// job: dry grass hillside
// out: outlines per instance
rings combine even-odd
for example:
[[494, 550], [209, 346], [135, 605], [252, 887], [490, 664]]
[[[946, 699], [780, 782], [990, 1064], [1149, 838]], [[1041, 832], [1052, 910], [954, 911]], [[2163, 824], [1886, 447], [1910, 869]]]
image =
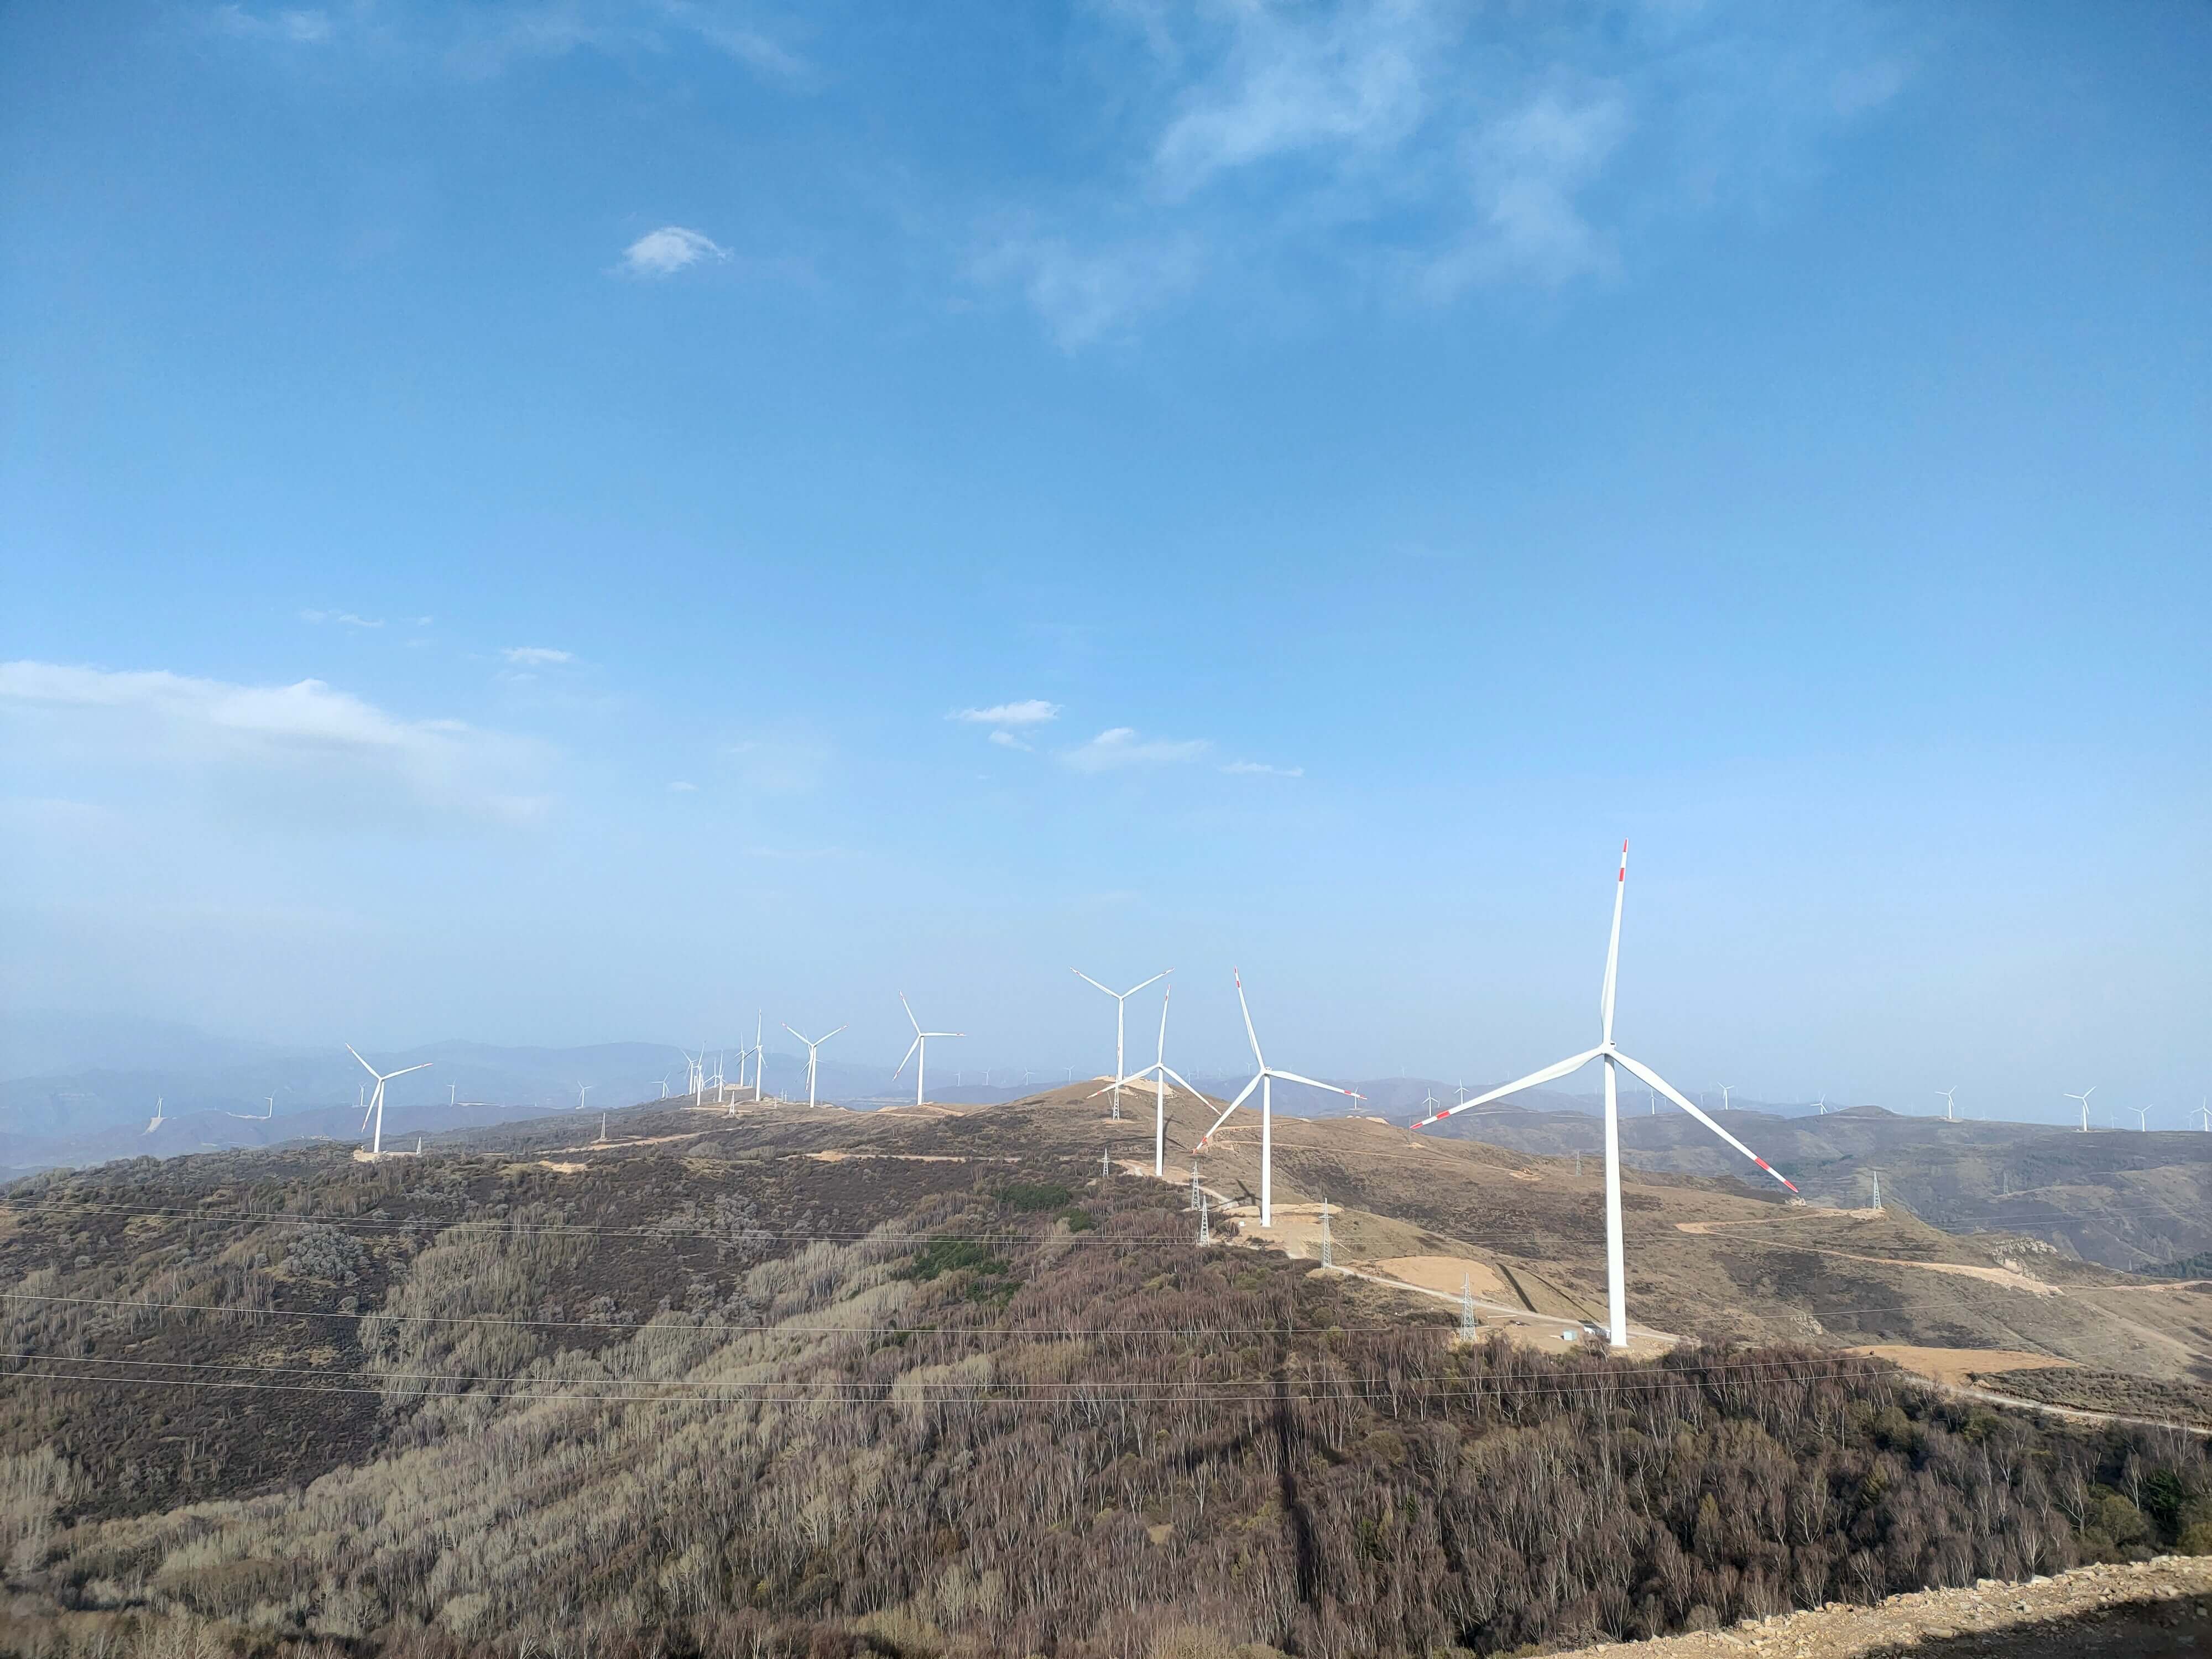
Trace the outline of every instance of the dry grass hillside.
[[[1600, 1233], [1595, 1178], [1553, 1163], [1358, 1123], [1279, 1124], [1278, 1228], [1261, 1237], [1249, 1199], [1256, 1154], [1241, 1127], [1199, 1162], [1221, 1243], [1200, 1249], [1186, 1201], [1195, 1103], [1173, 1118], [1170, 1180], [1152, 1178], [1149, 1115], [1113, 1125], [1071, 1090], [1005, 1107], [874, 1113], [656, 1109], [541, 1121], [374, 1163], [328, 1146], [129, 1164], [9, 1187], [0, 1215], [8, 1384], [0, 1393], [0, 1525], [9, 1583], [0, 1650], [86, 1656], [838, 1655], [1425, 1653], [1654, 1633], [1921, 1588], [2212, 1547], [2212, 1468], [2195, 1436], [2136, 1424], [2045, 1422], [1923, 1385], [1854, 1348], [1881, 1337], [2005, 1336], [2008, 1365], [2125, 1290], [2078, 1263], [2045, 1279], [1902, 1218], [1819, 1215], [1710, 1181], [1636, 1183], [1630, 1208], [1639, 1358], [1617, 1359], [1559, 1339], [1572, 1310], [1595, 1301]], [[1814, 1333], [1780, 1297], [1838, 1299], [1878, 1283], [1897, 1307]], [[1481, 1297], [1480, 1340], [1459, 1340], [1459, 1283]], [[1343, 1272], [1316, 1261], [1324, 1194]], [[2166, 1287], [2145, 1321], [2200, 1299]]]

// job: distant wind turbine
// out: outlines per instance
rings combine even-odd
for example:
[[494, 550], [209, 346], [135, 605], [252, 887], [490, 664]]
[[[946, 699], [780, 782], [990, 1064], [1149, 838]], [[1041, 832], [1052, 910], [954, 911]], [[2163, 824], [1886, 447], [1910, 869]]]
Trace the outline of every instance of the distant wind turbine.
[[902, 991], [898, 995], [915, 1033], [914, 1041], [894, 1075], [894, 1082], [902, 1073], [908, 1059], [916, 1060], [917, 1079], [915, 1103], [919, 1106], [925, 1102], [927, 1041], [933, 1037], [943, 1039], [964, 1037], [965, 1032], [950, 1031], [923, 1031]]
[[2139, 1118], [2139, 1132], [2147, 1132], [2147, 1108], [2126, 1109], [2136, 1111]]
[[1624, 842], [1601, 1001], [1601, 1043], [1467, 1103], [1466, 1108], [1453, 1107], [1413, 1126], [1419, 1127], [1465, 1109], [1474, 1108], [1574, 1073], [1594, 1059], [1603, 1060], [1605, 1091], [1605, 1200], [1607, 1233], [1609, 1341], [1616, 1348], [1626, 1346], [1623, 1231], [1620, 1166], [1616, 1070], [1623, 1066], [1650, 1087], [1663, 1094], [1794, 1194], [1796, 1186], [1650, 1068], [1619, 1050], [1613, 1040], [1621, 917], [1625, 891], [1626, 846]]
[[2212, 1102], [2204, 1102], [2200, 1104], [2199, 1113], [2194, 1115], [2199, 1116], [2202, 1132], [2212, 1133]]
[[2065, 1097], [2076, 1100], [2081, 1104], [2081, 1133], [2089, 1133], [2087, 1099], [2094, 1093], [2097, 1085], [2093, 1085], [2090, 1089], [2080, 1094], [2067, 1093]]
[[1720, 1085], [1723, 1097], [1723, 1109], [1724, 1112], [1729, 1109], [1729, 1099], [1733, 1085]]
[[157, 1096], [156, 1109], [143, 1133], [149, 1133], [159, 1128], [164, 1121], [162, 1097]]
[[[752, 1049], [753, 1065], [753, 1085], [756, 1103], [763, 1103], [765, 1098], [763, 1085], [764, 1069], [764, 1048], [763, 1045], [763, 1015], [757, 1011], [756, 1041]], [[743, 1061], [741, 1057], [739, 1084], [743, 1087]]]
[[1240, 1005], [1258, 1069], [1252, 1079], [1223, 1112], [1196, 1146], [1202, 1150], [1227, 1118], [1246, 1102], [1256, 1087], [1261, 1091], [1261, 1206], [1260, 1226], [1272, 1227], [1272, 1084], [1277, 1079], [1344, 1095], [1358, 1101], [1365, 1098], [1358, 1093], [1269, 1066], [1262, 1055], [1241, 983], [1241, 975], [1233, 972]]
[[1826, 1103], [1825, 1092], [1820, 1097], [1817, 1103], [1818, 1115], [1825, 1115], [1826, 1110]]
[[1164, 970], [1124, 993], [1116, 993], [1078, 969], [1071, 969], [1077, 976], [1116, 1001], [1116, 1056], [1110, 1091], [1112, 1095], [1111, 1117], [1117, 1121], [1121, 1117], [1121, 1091], [1125, 1073], [1125, 1022], [1126, 1003], [1128, 997], [1165, 977], [1174, 970]]
[[579, 1086], [579, 1102], [576, 1109], [580, 1112], [585, 1109], [585, 1097], [589, 1088], [596, 1085], [592, 1085], [580, 1082]]
[[806, 1066], [807, 1103], [810, 1109], [817, 1105], [816, 1092], [818, 1048], [848, 1027], [842, 1024], [820, 1039], [808, 1039], [787, 1024], [782, 1026], [808, 1048]]
[[1164, 1179], [1164, 1099], [1168, 1081], [1171, 1078], [1177, 1086], [1203, 1103], [1206, 1097], [1164, 1062], [1164, 1040], [1171, 987], [1164, 995], [1156, 1062], [1126, 1079], [1117, 1078], [1114, 1088], [1124, 1084], [1134, 1085], [1148, 1076], [1154, 1079], [1156, 1100], [1155, 1138], [1155, 1177]]
[[1954, 1109], [1956, 1087], [1936, 1091], [1946, 1099], [1946, 1121], [1954, 1121]]
[[434, 1062], [422, 1062], [388, 1074], [381, 1074], [347, 1043], [347, 1049], [375, 1080], [372, 1096], [364, 1112], [362, 1127], [367, 1128], [373, 1115], [374, 1121], [374, 1133], [371, 1150], [372, 1155], [380, 1157], [382, 1119], [386, 1098], [386, 1085], [390, 1080], [413, 1072], [428, 1068]]

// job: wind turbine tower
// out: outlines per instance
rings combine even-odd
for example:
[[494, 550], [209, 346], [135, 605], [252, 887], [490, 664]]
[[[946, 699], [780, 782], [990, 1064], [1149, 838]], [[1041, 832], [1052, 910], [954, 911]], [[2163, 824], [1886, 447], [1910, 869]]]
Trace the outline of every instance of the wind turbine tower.
[[390, 1080], [413, 1072], [428, 1068], [434, 1062], [423, 1062], [386, 1074], [380, 1073], [347, 1043], [347, 1049], [374, 1079], [374, 1090], [364, 1113], [362, 1127], [368, 1127], [372, 1116], [374, 1122], [374, 1131], [371, 1152], [373, 1157], [380, 1157], [382, 1120], [386, 1099], [386, 1087]]
[[2139, 1121], [2139, 1132], [2147, 1131], [2147, 1115], [2148, 1109], [2142, 1108], [2128, 1109], [2137, 1111]]
[[1329, 1085], [1306, 1077], [1270, 1067], [1264, 1060], [1241, 984], [1241, 975], [1233, 972], [1240, 1006], [1258, 1068], [1252, 1079], [1223, 1112], [1197, 1145], [1204, 1148], [1225, 1120], [1246, 1102], [1256, 1088], [1261, 1091], [1261, 1162], [1260, 1226], [1272, 1228], [1272, 1083], [1279, 1079], [1340, 1094], [1355, 1100], [1365, 1099], [1356, 1091]]
[[1954, 1109], [1956, 1087], [1937, 1091], [1946, 1100], [1946, 1121], [1955, 1121]]
[[1118, 1079], [1110, 1087], [1117, 1091], [1124, 1082], [1133, 1085], [1150, 1076], [1155, 1082], [1155, 1178], [1164, 1179], [1164, 1099], [1169, 1079], [1203, 1103], [1206, 1097], [1164, 1062], [1164, 1038], [1172, 988], [1164, 994], [1157, 1061], [1127, 1079]]
[[2065, 1097], [2077, 1101], [2081, 1106], [2081, 1133], [2089, 1133], [2087, 1103], [2089, 1096], [2094, 1094], [2096, 1085], [2093, 1085], [2090, 1089], [2079, 1094], [2067, 1093]]
[[806, 1067], [807, 1103], [810, 1109], [816, 1107], [817, 1064], [817, 1057], [819, 1047], [848, 1027], [842, 1025], [836, 1028], [821, 1039], [808, 1039], [786, 1024], [782, 1027], [808, 1048]]
[[1116, 1001], [1116, 1051], [1110, 1116], [1117, 1121], [1121, 1117], [1121, 1091], [1125, 1075], [1125, 1017], [1127, 999], [1137, 992], [1168, 976], [1173, 970], [1164, 970], [1123, 993], [1116, 993], [1079, 970], [1072, 969], [1077, 976]]
[[894, 1082], [902, 1072], [908, 1059], [915, 1060], [917, 1076], [915, 1104], [919, 1106], [925, 1103], [927, 1042], [933, 1037], [943, 1039], [964, 1037], [965, 1032], [923, 1031], [902, 992], [898, 996], [915, 1030], [915, 1038], [894, 1076]]
[[157, 1096], [156, 1109], [143, 1133], [150, 1133], [160, 1127], [164, 1121], [162, 1097]]
[[1616, 1072], [1623, 1067], [1650, 1088], [1663, 1094], [1795, 1194], [1792, 1183], [1648, 1066], [1623, 1053], [1613, 1042], [1618, 963], [1627, 851], [1624, 842], [1618, 876], [1610, 939], [1601, 996], [1601, 1042], [1597, 1047], [1570, 1057], [1458, 1106], [1445, 1109], [1413, 1126], [1419, 1128], [1458, 1111], [1472, 1109], [1570, 1074], [1595, 1059], [1603, 1061], [1605, 1112], [1604, 1138], [1609, 1342], [1615, 1349], [1627, 1346]]

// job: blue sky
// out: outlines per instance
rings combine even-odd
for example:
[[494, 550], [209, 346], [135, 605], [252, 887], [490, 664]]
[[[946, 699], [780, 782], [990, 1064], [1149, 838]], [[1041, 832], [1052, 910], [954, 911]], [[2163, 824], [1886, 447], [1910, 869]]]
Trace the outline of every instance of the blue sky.
[[1683, 1087], [1859, 1100], [2058, 1116], [2068, 1089], [2179, 1114], [2203, 1089], [2189, 1048], [2208, 995], [2206, 533], [2212, 529], [2212, 14], [2197, 6], [1601, 3], [860, 8], [639, 4], [363, 4], [15, 6], [0, 18], [0, 984], [12, 1006], [129, 1012], [293, 1041], [727, 1039], [761, 1007], [805, 1029], [853, 1021], [850, 1058], [896, 1058], [903, 988], [928, 1022], [970, 1032], [938, 1066], [1104, 1064], [1111, 1007], [1067, 969], [1126, 983], [1176, 967], [1171, 1060], [1237, 1064], [1234, 963], [1279, 1065], [1496, 1079], [1591, 1042], [1614, 849], [1632, 841], [1620, 1034]]

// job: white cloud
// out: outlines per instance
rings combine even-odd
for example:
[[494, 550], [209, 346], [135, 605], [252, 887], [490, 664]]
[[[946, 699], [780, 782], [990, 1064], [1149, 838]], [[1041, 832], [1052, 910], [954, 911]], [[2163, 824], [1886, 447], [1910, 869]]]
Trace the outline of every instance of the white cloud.
[[973, 267], [975, 276], [985, 283], [1017, 285], [1063, 349], [1073, 351], [1097, 342], [1195, 286], [1205, 264], [1197, 240], [1186, 233], [1092, 251], [1079, 249], [1062, 239], [1020, 234], [1002, 236]]
[[1172, 192], [1193, 191], [1222, 173], [1293, 152], [1333, 148], [1376, 151], [1399, 144], [1419, 125], [1427, 103], [1423, 71], [1435, 69], [1440, 17], [1420, 0], [1382, 0], [1330, 9], [1246, 5], [1234, 10], [1222, 72], [1187, 88], [1154, 149], [1154, 164]]
[[334, 40], [335, 33], [331, 19], [324, 11], [311, 9], [282, 9], [265, 15], [257, 14], [237, 3], [217, 7], [211, 16], [216, 28], [243, 38], [273, 40], [293, 45], [325, 45]]
[[684, 781], [676, 781], [669, 783], [668, 789], [673, 793], [697, 793], [697, 786], [694, 783]]
[[572, 663], [574, 659], [573, 653], [564, 650], [541, 647], [517, 647], [505, 648], [501, 653], [508, 663], [519, 665], [560, 665]]
[[1471, 282], [1518, 276], [1555, 286], [1582, 275], [1611, 269], [1617, 261], [1609, 239], [1594, 228], [1577, 199], [1598, 176], [1631, 126], [1626, 99], [1618, 88], [1602, 87], [1577, 97], [1547, 88], [1487, 127], [1473, 144], [1472, 191], [1481, 215], [1481, 227], [1426, 267], [1421, 285], [1434, 297], [1448, 298]]
[[1061, 706], [1042, 699], [1030, 699], [988, 707], [963, 709], [947, 716], [950, 720], [1002, 726], [1026, 726], [1048, 722], [1056, 719], [1061, 712]]
[[1142, 740], [1133, 727], [1109, 728], [1085, 744], [1061, 752], [1060, 760], [1073, 769], [1091, 773], [1131, 768], [1186, 763], [1200, 757], [1210, 745], [1206, 740]]
[[989, 741], [997, 746], [1028, 752], [1033, 751], [1033, 746], [1003, 728], [989, 732]]
[[158, 671], [114, 671], [30, 661], [0, 664], [0, 714], [15, 726], [25, 745], [54, 765], [82, 764], [91, 776], [122, 775], [135, 783], [168, 769], [198, 776], [216, 792], [246, 794], [263, 809], [364, 817], [410, 812], [527, 823], [543, 817], [550, 802], [532, 788], [550, 758], [543, 745], [447, 720], [404, 720], [314, 678], [277, 686], [249, 686]]
[[332, 623], [362, 629], [379, 629], [384, 626], [382, 619], [368, 619], [351, 613], [303, 609], [299, 614], [301, 620], [312, 624]]
[[683, 227], [669, 226], [650, 232], [629, 246], [623, 253], [623, 267], [632, 276], [663, 278], [705, 258], [726, 261], [731, 253], [702, 234]]
[[1304, 775], [1302, 767], [1284, 768], [1265, 763], [1246, 761], [1235, 761], [1224, 765], [1219, 769], [1227, 775], [1264, 775], [1300, 779]]

